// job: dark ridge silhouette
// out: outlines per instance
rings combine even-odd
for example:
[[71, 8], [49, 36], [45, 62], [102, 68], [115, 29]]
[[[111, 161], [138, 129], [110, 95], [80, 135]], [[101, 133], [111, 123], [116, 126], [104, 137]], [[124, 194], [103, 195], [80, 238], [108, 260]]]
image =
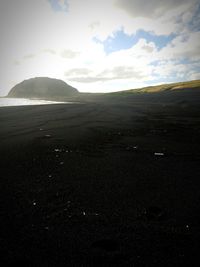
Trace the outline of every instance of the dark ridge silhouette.
[[22, 98], [34, 98], [47, 99], [47, 98], [51, 99], [55, 99], [61, 97], [65, 97], [77, 95], [79, 93], [78, 90], [69, 85], [63, 81], [62, 80], [45, 77], [35, 77], [37, 78], [32, 78], [24, 81], [18, 84], [11, 89], [7, 97]]

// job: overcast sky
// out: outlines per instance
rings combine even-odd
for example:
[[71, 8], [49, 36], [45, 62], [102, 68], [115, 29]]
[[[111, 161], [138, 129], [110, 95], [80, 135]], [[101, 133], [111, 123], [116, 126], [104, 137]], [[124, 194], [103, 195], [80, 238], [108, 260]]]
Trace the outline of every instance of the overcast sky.
[[194, 0], [71, 0], [0, 0], [0, 65], [0, 95], [4, 95], [16, 84], [25, 79], [38, 76], [44, 76], [61, 79], [75, 87], [80, 91], [99, 92], [105, 92], [121, 90], [168, 82], [200, 79], [200, 0]]

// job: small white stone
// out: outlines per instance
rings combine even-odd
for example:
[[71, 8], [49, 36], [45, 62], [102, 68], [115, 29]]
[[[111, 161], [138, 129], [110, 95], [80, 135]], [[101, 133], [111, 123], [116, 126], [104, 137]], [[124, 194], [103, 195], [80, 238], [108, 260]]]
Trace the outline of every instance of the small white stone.
[[154, 155], [157, 156], [164, 156], [164, 153], [162, 152], [155, 152]]
[[54, 149], [55, 152], [62, 152], [62, 149]]

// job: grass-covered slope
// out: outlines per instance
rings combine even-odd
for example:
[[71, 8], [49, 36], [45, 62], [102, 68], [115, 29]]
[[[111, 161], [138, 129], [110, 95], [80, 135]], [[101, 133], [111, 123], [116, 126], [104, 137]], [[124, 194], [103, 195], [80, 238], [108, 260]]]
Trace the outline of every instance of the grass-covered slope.
[[[200, 80], [193, 80], [195, 81], [181, 82], [168, 84], [164, 84], [155, 86], [150, 86], [138, 89], [132, 89], [124, 91], [123, 92], [124, 93], [156, 93], [166, 91], [171, 91], [185, 89], [200, 89]], [[118, 92], [118, 94], [122, 93], [122, 92]]]

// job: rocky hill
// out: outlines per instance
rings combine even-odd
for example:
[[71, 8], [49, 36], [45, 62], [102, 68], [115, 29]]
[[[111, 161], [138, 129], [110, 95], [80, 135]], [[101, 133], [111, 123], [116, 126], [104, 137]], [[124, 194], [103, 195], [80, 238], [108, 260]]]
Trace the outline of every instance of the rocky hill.
[[58, 99], [64, 97], [71, 97], [79, 94], [78, 90], [69, 85], [63, 81], [61, 80], [51, 78], [43, 77], [35, 77], [37, 78], [32, 78], [24, 81], [18, 84], [11, 89], [7, 97], [20, 98], [28, 98], [49, 99]]

